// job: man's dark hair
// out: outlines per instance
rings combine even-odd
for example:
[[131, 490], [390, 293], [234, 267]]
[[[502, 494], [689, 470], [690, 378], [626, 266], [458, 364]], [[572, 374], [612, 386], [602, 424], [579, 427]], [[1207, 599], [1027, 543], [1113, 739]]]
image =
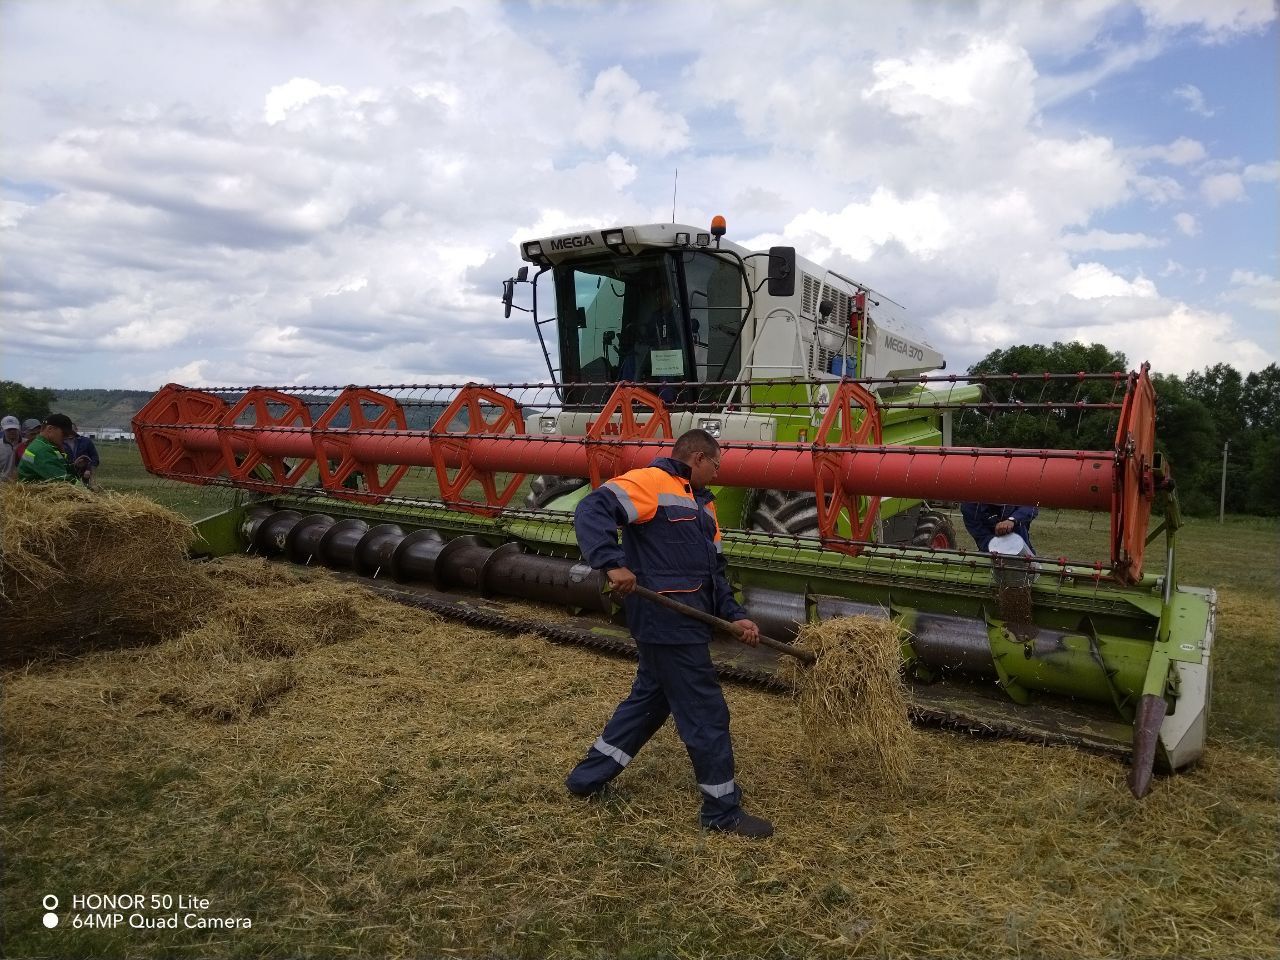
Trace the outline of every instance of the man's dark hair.
[[675, 459], [684, 460], [698, 452], [710, 457], [715, 457], [719, 452], [719, 443], [710, 433], [701, 429], [691, 429], [683, 434], [678, 438], [671, 454]]

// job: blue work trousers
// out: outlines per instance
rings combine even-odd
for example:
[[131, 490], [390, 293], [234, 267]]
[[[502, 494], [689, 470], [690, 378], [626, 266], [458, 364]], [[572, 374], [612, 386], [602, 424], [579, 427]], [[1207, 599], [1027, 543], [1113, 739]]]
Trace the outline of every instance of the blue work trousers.
[[565, 781], [570, 790], [580, 794], [595, 791], [620, 774], [649, 739], [661, 728], [669, 715], [674, 717], [677, 730], [690, 756], [703, 801], [700, 816], [704, 827], [729, 827], [741, 817], [741, 792], [736, 783], [729, 713], [706, 643], [659, 645], [637, 642], [639, 666], [629, 697], [622, 701], [583, 761], [578, 764]]

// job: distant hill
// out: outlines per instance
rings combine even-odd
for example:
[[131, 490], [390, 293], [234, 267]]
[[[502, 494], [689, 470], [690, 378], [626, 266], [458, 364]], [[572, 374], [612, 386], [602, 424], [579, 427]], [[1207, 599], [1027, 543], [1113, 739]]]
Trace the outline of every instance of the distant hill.
[[[90, 433], [102, 430], [129, 430], [132, 417], [155, 395], [150, 391], [95, 389], [55, 389], [55, 398], [50, 405], [50, 411], [67, 414], [82, 432]], [[444, 403], [411, 401], [404, 404], [408, 428], [422, 430], [429, 429], [443, 411]], [[321, 398], [301, 395], [311, 408], [313, 417], [319, 417], [334, 399], [331, 395]], [[346, 417], [338, 417], [332, 425], [341, 428], [350, 424]], [[465, 413], [457, 422], [466, 423]]]
[[83, 432], [92, 432], [101, 429], [129, 430], [131, 418], [155, 395], [152, 391], [97, 389], [54, 389], [56, 398], [50, 403], [51, 412], [65, 413]]

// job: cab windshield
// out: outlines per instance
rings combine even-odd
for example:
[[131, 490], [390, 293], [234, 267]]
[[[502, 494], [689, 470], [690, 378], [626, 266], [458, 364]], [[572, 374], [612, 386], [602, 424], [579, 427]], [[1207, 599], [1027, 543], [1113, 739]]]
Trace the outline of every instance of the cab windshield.
[[740, 367], [743, 286], [739, 267], [723, 258], [698, 251], [653, 251], [634, 256], [614, 256], [565, 263], [552, 268], [560, 380], [566, 387], [565, 403], [576, 405], [601, 405], [620, 381], [649, 384], [667, 403], [677, 405], [708, 401], [693, 384], [736, 377]]

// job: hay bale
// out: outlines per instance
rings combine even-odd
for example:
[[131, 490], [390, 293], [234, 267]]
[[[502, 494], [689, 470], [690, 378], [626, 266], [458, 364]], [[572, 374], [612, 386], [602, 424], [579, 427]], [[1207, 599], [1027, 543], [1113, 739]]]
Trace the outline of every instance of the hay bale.
[[902, 678], [899, 629], [893, 621], [861, 616], [828, 620], [803, 626], [797, 644], [816, 653], [817, 662], [809, 667], [795, 665], [793, 679], [806, 759], [814, 776], [825, 782], [864, 778], [869, 774], [891, 790], [899, 790], [906, 781], [916, 745], [908, 714], [908, 697]]
[[149, 642], [172, 637], [193, 621], [201, 596], [202, 579], [185, 560], [192, 533], [188, 521], [142, 496], [118, 493], [93, 494], [81, 488], [59, 484], [32, 485], [13, 483], [0, 487], [0, 635], [6, 638], [0, 657], [10, 660], [101, 642]]
[[193, 532], [185, 519], [142, 497], [118, 493], [94, 494], [68, 485], [12, 485], [3, 488], [3, 537], [0, 558], [0, 659], [9, 663], [93, 649], [156, 644], [148, 681], [134, 691], [158, 711], [178, 710], [197, 718], [231, 723], [260, 714], [302, 682], [302, 673], [293, 662], [307, 653], [375, 632], [390, 637], [438, 618], [409, 611], [318, 572], [250, 557], [229, 557], [210, 563], [192, 563], [186, 554]]

